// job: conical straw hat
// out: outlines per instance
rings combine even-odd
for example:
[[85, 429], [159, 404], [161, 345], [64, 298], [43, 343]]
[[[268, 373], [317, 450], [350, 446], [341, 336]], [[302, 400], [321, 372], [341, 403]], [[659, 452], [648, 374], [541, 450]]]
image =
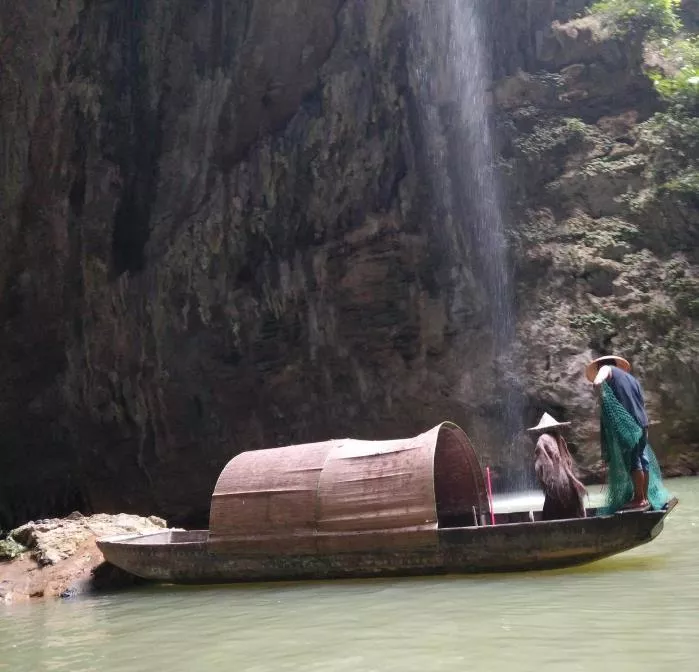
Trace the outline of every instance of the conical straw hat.
[[527, 431], [536, 432], [541, 432], [546, 430], [551, 429], [570, 426], [571, 422], [559, 422], [548, 413], [544, 413], [541, 418], [537, 426], [529, 428]]
[[591, 382], [593, 383], [598, 371], [598, 364], [612, 360], [615, 362], [617, 367], [628, 373], [631, 371], [631, 365], [627, 360], [619, 356], [613, 355], [608, 355], [601, 357], [594, 360], [587, 365], [585, 369], [585, 377]]

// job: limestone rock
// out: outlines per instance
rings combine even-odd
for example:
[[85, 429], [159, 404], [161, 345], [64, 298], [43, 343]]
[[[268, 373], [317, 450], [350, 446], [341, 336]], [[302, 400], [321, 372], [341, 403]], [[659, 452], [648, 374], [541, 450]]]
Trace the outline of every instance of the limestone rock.
[[[561, 118], [560, 112], [545, 108], [528, 128], [520, 124], [520, 110], [505, 106], [502, 111], [514, 124], [501, 123], [502, 130], [518, 126], [510, 172], [518, 176], [512, 236], [517, 250], [520, 306], [519, 331], [523, 355], [520, 375], [528, 381], [532, 404], [542, 410], [553, 410], [573, 422], [573, 441], [586, 479], [598, 479], [598, 432], [594, 399], [582, 377], [583, 364], [596, 355], [616, 351], [629, 358], [645, 390], [651, 420], [650, 439], [669, 475], [690, 473], [699, 462], [695, 440], [697, 425], [692, 412], [698, 375], [699, 333], [690, 293], [699, 271], [696, 249], [697, 232], [696, 193], [663, 187], [684, 171], [697, 169], [696, 119], [653, 114], [653, 94], [646, 89], [645, 98], [610, 94], [603, 82], [595, 94], [606, 108], [603, 114], [588, 116], [592, 110], [580, 107], [573, 117]], [[557, 28], [568, 39], [574, 38], [574, 25]]]
[[102, 567], [104, 560], [95, 543], [98, 538], [125, 534], [138, 535], [160, 531], [166, 529], [166, 521], [153, 516], [149, 518], [126, 514], [98, 514], [87, 516], [75, 512], [62, 519], [49, 519], [29, 522], [11, 532], [4, 543], [5, 547], [28, 552], [15, 553], [4, 562], [0, 561], [0, 601], [15, 601], [38, 597], [71, 596], [82, 591], [106, 588], [133, 582], [135, 577], [129, 577], [115, 568]]
[[52, 565], [69, 558], [89, 539], [126, 534], [137, 535], [165, 528], [167, 522], [154, 516], [146, 518], [125, 514], [110, 515], [106, 514], [97, 514], [90, 516], [84, 516], [79, 513], [74, 513], [63, 519], [51, 519], [28, 523], [12, 531], [8, 536], [31, 551], [32, 557], [41, 565]]

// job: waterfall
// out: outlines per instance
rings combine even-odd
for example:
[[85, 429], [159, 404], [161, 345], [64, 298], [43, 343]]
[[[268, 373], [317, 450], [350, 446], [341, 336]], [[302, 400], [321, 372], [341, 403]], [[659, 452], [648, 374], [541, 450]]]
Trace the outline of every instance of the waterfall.
[[[420, 14], [420, 41], [417, 72], [418, 84], [423, 96], [423, 128], [434, 174], [432, 178], [445, 216], [449, 213], [464, 228], [459, 243], [462, 249], [468, 250], [470, 263], [483, 288], [487, 304], [485, 308], [492, 337], [493, 359], [505, 364], [510, 359], [515, 341], [514, 300], [502, 202], [496, 163], [489, 94], [492, 79], [486, 22], [483, 15], [488, 0], [441, 0], [437, 2], [426, 2]], [[505, 446], [497, 446], [497, 452], [514, 470], [509, 479], [508, 488], [517, 489], [529, 485], [530, 461], [514, 454], [514, 437], [522, 429], [523, 403], [519, 389], [504, 381], [503, 388], [501, 428]], [[448, 123], [440, 118], [439, 105], [445, 106], [445, 99], [454, 110]], [[443, 137], [452, 137], [456, 142], [443, 142]]]

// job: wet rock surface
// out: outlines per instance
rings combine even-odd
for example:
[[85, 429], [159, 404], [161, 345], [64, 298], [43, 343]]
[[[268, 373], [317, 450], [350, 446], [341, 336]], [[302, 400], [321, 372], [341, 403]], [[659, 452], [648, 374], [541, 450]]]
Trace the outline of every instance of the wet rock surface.
[[154, 516], [147, 518], [124, 514], [111, 515], [101, 514], [86, 516], [76, 512], [63, 519], [51, 519], [28, 523], [10, 532], [5, 540], [0, 543], [0, 601], [10, 602], [45, 597], [70, 597], [81, 593], [112, 589], [135, 583], [137, 579], [106, 563], [95, 542], [98, 538], [125, 534], [138, 535], [160, 531], [166, 528], [165, 521]]

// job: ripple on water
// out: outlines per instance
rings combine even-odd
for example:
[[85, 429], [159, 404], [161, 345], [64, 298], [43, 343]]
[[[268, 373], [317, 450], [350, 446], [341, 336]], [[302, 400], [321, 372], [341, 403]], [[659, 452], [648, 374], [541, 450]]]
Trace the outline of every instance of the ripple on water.
[[198, 588], [156, 586], [107, 596], [0, 608], [0, 670], [89, 672], [192, 671], [227, 668], [242, 672], [276, 672], [288, 670], [354, 672], [501, 670], [527, 671], [612, 669], [616, 671], [696, 671], [699, 648], [694, 635], [699, 603], [699, 479], [683, 479], [669, 483], [682, 502], [668, 520], [664, 531], [655, 542], [620, 556], [575, 569], [512, 575], [325, 582]]

